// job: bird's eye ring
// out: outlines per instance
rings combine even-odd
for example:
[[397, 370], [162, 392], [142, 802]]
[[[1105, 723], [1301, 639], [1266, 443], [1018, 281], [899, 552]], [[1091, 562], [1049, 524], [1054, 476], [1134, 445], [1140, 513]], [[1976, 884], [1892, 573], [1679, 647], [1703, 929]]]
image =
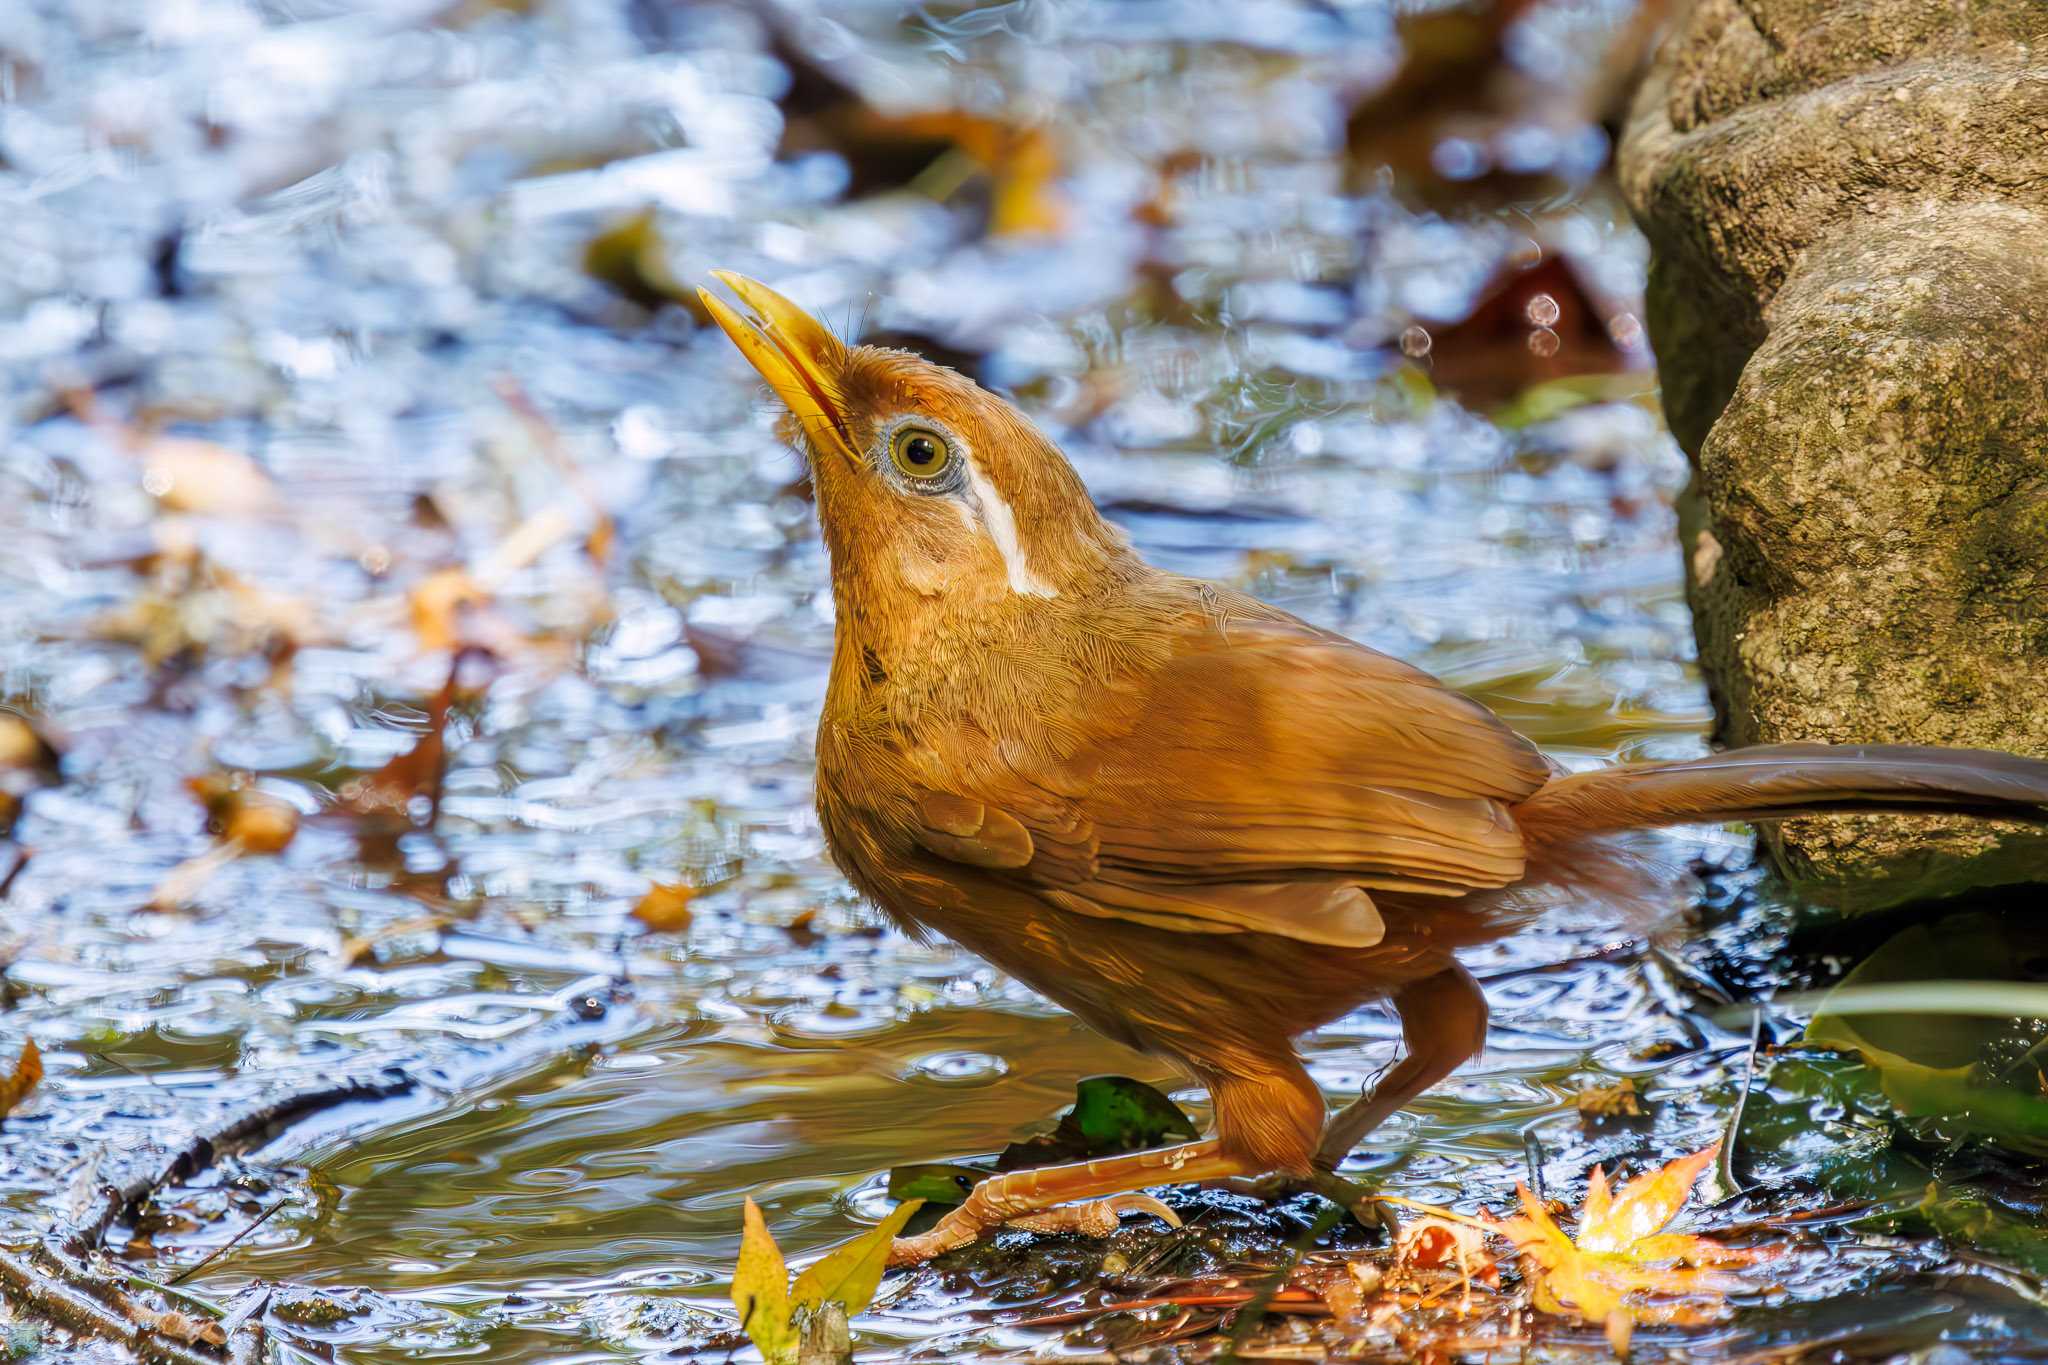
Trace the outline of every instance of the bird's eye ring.
[[911, 425], [901, 428], [892, 435], [890, 443], [891, 460], [898, 471], [913, 479], [930, 480], [944, 473], [952, 463], [953, 453], [948, 438], [927, 427]]

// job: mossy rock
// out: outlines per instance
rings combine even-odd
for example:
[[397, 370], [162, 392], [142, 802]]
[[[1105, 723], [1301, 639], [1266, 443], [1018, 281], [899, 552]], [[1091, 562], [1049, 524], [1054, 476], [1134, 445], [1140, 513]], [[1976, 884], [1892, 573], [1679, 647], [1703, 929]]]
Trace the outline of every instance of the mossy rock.
[[[2024, 0], [1929, 6], [1922, 0], [1699, 0], [1667, 44], [1633, 106], [1619, 157], [1625, 191], [1654, 248], [1647, 310], [1671, 428], [1695, 465], [1680, 521], [1701, 655], [1725, 742], [1891, 742], [1993, 748], [2048, 757], [2048, 137], [2048, 7]], [[2048, 879], [2048, 831], [2015, 825], [1860, 817], [1793, 820], [1765, 836], [1778, 865], [1809, 893], [1849, 909], [1877, 908], [1992, 885]]]

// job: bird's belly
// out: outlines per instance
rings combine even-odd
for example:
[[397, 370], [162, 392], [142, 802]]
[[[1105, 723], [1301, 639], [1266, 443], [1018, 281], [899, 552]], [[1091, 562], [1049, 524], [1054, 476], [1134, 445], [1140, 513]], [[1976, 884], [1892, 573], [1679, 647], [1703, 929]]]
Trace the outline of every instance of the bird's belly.
[[1180, 1061], [1199, 1072], [1229, 1072], [1286, 1047], [1292, 1039], [1447, 966], [1449, 946], [1424, 916], [1395, 914], [1386, 939], [1370, 948], [1343, 949], [1259, 933], [1191, 933], [1067, 911], [997, 877], [935, 866], [930, 877], [898, 878], [882, 901], [898, 918], [952, 940], [981, 956], [1119, 1043]]

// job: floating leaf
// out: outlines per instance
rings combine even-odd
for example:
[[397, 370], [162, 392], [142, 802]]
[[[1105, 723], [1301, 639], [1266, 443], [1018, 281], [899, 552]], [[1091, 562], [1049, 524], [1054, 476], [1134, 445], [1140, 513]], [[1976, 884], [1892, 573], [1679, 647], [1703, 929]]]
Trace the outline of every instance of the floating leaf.
[[0, 1077], [0, 1118], [4, 1118], [41, 1082], [44, 1072], [39, 1049], [32, 1039], [26, 1039], [23, 1044], [15, 1065], [4, 1077]]
[[681, 883], [667, 884], [656, 882], [634, 907], [632, 917], [653, 932], [677, 933], [687, 929], [693, 918], [690, 906], [697, 893], [694, 888]]
[[744, 1203], [742, 1243], [732, 1282], [732, 1297], [744, 1331], [770, 1365], [787, 1365], [795, 1360], [799, 1338], [792, 1322], [786, 1263], [755, 1202], [749, 1197]]
[[815, 1309], [827, 1301], [840, 1303], [850, 1316], [864, 1311], [871, 1303], [884, 1272], [893, 1241], [924, 1201], [914, 1199], [898, 1204], [880, 1224], [834, 1250], [799, 1275], [789, 1296], [795, 1310]]

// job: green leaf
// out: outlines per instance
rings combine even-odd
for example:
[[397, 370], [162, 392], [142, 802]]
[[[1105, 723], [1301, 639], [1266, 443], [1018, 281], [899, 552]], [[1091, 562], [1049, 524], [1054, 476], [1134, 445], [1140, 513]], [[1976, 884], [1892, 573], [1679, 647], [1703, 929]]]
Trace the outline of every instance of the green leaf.
[[744, 1331], [770, 1365], [792, 1365], [796, 1361], [799, 1337], [792, 1320], [786, 1263], [754, 1201], [749, 1197], [744, 1204], [742, 1241], [732, 1283], [732, 1297]]
[[1192, 1121], [1158, 1089], [1124, 1076], [1098, 1076], [1084, 1079], [1077, 1084], [1076, 1102], [1069, 1116], [1089, 1148], [1089, 1155], [1102, 1155], [1160, 1146], [1175, 1138], [1193, 1140], [1199, 1135]]
[[800, 1274], [790, 1295], [796, 1310], [815, 1309], [828, 1300], [842, 1303], [850, 1317], [863, 1311], [872, 1301], [886, 1266], [891, 1243], [924, 1201], [913, 1199], [898, 1205], [879, 1225], [829, 1253]]
[[1083, 1078], [1077, 1085], [1075, 1102], [1052, 1133], [1011, 1145], [997, 1158], [996, 1170], [1007, 1171], [1032, 1168], [1164, 1146], [1175, 1140], [1192, 1140], [1199, 1135], [1192, 1121], [1158, 1089], [1124, 1075]]
[[892, 1169], [889, 1176], [888, 1192], [891, 1198], [900, 1201], [915, 1199], [937, 1205], [956, 1205], [963, 1202], [976, 1183], [994, 1173], [990, 1169], [959, 1163], [923, 1163], [900, 1166]]
[[[2034, 993], [2010, 983], [2036, 981], [2048, 956], [2048, 930], [2018, 918], [1971, 913], [1906, 928], [1866, 959], [1823, 999], [1805, 1034], [1808, 1041], [1858, 1055], [1877, 1073], [1884, 1095], [1906, 1117], [1935, 1121], [1947, 1134], [1984, 1136], [2017, 1150], [2048, 1156], [2048, 1102], [2037, 1057], [2045, 1029], [2036, 1021], [2014, 1016], [2015, 1003]], [[1899, 1003], [1896, 1009], [1869, 1009], [1888, 995]]]

